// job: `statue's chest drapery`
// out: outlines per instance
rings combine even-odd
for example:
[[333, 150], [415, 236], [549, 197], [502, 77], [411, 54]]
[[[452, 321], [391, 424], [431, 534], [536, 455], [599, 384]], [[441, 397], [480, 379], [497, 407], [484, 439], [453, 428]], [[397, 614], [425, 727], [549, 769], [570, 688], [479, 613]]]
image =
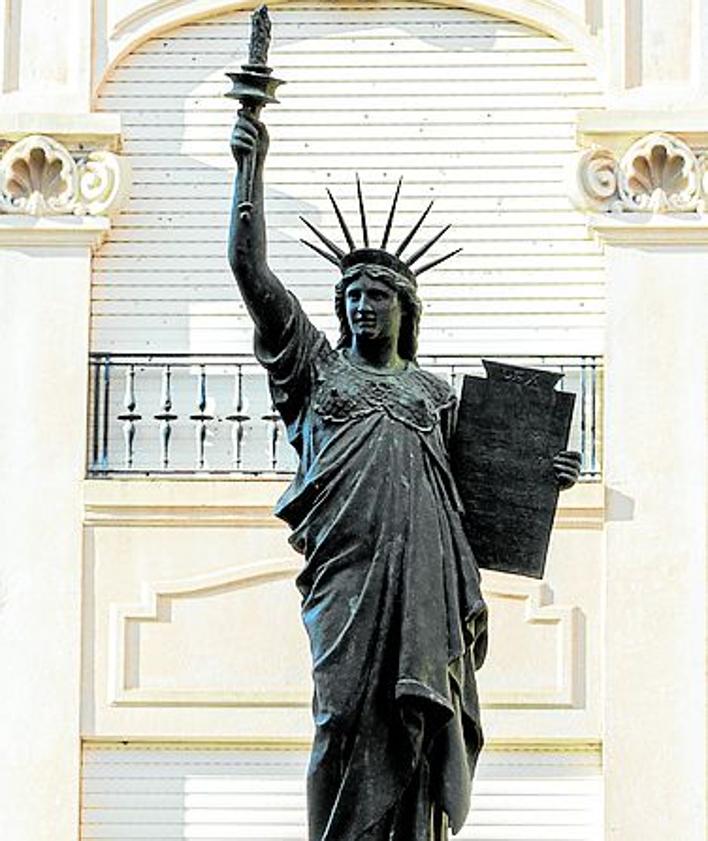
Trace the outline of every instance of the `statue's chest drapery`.
[[406, 370], [390, 373], [365, 370], [355, 365], [337, 351], [330, 351], [319, 359], [315, 365], [311, 407], [315, 413], [325, 421], [340, 424], [375, 413], [384, 412], [392, 418], [420, 432], [431, 432], [440, 422], [441, 412], [453, 406], [455, 401], [454, 393], [447, 383], [411, 364]]

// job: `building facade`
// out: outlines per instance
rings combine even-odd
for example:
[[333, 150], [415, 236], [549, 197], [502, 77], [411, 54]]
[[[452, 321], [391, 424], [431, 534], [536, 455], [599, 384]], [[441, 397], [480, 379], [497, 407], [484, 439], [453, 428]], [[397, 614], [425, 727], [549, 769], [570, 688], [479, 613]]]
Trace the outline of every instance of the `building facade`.
[[[584, 481], [562, 497], [543, 583], [491, 573], [483, 579], [492, 614], [490, 659], [480, 676], [488, 745], [465, 838], [701, 840], [706, 834], [706, 326], [708, 93], [708, 4], [703, 0], [507, 0], [445, 3], [331, 2], [274, 4], [271, 64], [287, 84], [265, 115], [273, 138], [266, 177], [271, 262], [321, 328], [333, 335], [332, 272], [300, 245], [300, 215], [335, 234], [325, 189], [355, 212], [354, 172], [362, 177], [370, 220], [380, 227], [400, 175], [399, 237], [434, 196], [430, 231], [452, 222], [446, 241], [464, 251], [424, 277], [421, 363], [457, 380], [487, 355], [565, 371], [565, 384], [580, 394], [572, 435], [583, 452]], [[308, 658], [292, 579], [300, 565], [271, 509], [293, 465], [251, 354], [250, 325], [225, 263], [225, 243], [233, 168], [227, 143], [234, 112], [224, 74], [244, 61], [251, 5], [210, 0], [5, 0], [0, 56], [0, 356], [3, 378], [0, 532], [0, 644], [2, 648], [0, 828], [7, 839], [303, 838], [302, 769], [310, 732]]]

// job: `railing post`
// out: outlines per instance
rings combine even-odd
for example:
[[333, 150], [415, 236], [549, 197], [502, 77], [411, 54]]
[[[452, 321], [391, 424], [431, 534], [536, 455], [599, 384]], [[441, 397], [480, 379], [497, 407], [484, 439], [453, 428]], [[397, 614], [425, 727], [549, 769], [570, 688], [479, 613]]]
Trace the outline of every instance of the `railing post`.
[[590, 404], [591, 429], [587, 448], [590, 454], [590, 462], [591, 472], [593, 476], [597, 476], [601, 470], [599, 455], [598, 440], [599, 434], [598, 424], [600, 407], [600, 403], [597, 392], [598, 386], [598, 366], [597, 357], [594, 357], [591, 369], [591, 383], [589, 391]]
[[99, 438], [100, 420], [99, 416], [100, 408], [100, 365], [98, 359], [90, 359], [90, 379], [92, 391], [92, 416], [90, 445], [91, 449], [90, 468], [89, 472], [98, 469], [99, 449]]
[[102, 364], [103, 370], [103, 405], [101, 455], [100, 460], [102, 471], [108, 471], [108, 465], [109, 432], [110, 414], [110, 383], [111, 361], [109, 355], [104, 355]]

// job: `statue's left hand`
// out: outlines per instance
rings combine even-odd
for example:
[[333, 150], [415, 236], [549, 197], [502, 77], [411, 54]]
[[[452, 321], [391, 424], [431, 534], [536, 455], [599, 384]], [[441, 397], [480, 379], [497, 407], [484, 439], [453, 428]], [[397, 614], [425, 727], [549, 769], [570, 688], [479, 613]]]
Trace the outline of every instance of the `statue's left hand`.
[[556, 477], [561, 490], [567, 490], [577, 482], [579, 477], [582, 458], [580, 453], [576, 451], [561, 451], [553, 458], [553, 466]]

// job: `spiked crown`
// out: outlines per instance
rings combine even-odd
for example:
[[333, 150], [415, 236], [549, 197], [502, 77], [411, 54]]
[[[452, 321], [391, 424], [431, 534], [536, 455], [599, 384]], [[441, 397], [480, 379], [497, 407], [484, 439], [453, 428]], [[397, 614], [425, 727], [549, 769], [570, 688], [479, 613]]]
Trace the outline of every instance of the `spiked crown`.
[[398, 181], [387, 220], [381, 245], [377, 248], [370, 245], [369, 231], [360, 179], [357, 174], [356, 183], [359, 212], [364, 247], [357, 247], [349, 228], [331, 191], [326, 190], [349, 250], [345, 251], [321, 232], [310, 222], [301, 215], [300, 219], [325, 247], [310, 242], [304, 239], [300, 241], [325, 259], [337, 266], [343, 274], [356, 265], [375, 265], [387, 268], [405, 277], [415, 286], [419, 275], [445, 261], [463, 250], [458, 248], [440, 257], [431, 260], [418, 268], [413, 268], [414, 264], [432, 248], [451, 226], [447, 224], [431, 239], [409, 256], [403, 258], [403, 252], [412, 241], [427, 217], [433, 205], [433, 200], [429, 203], [411, 230], [393, 252], [386, 250], [389, 240], [402, 183], [402, 178]]

